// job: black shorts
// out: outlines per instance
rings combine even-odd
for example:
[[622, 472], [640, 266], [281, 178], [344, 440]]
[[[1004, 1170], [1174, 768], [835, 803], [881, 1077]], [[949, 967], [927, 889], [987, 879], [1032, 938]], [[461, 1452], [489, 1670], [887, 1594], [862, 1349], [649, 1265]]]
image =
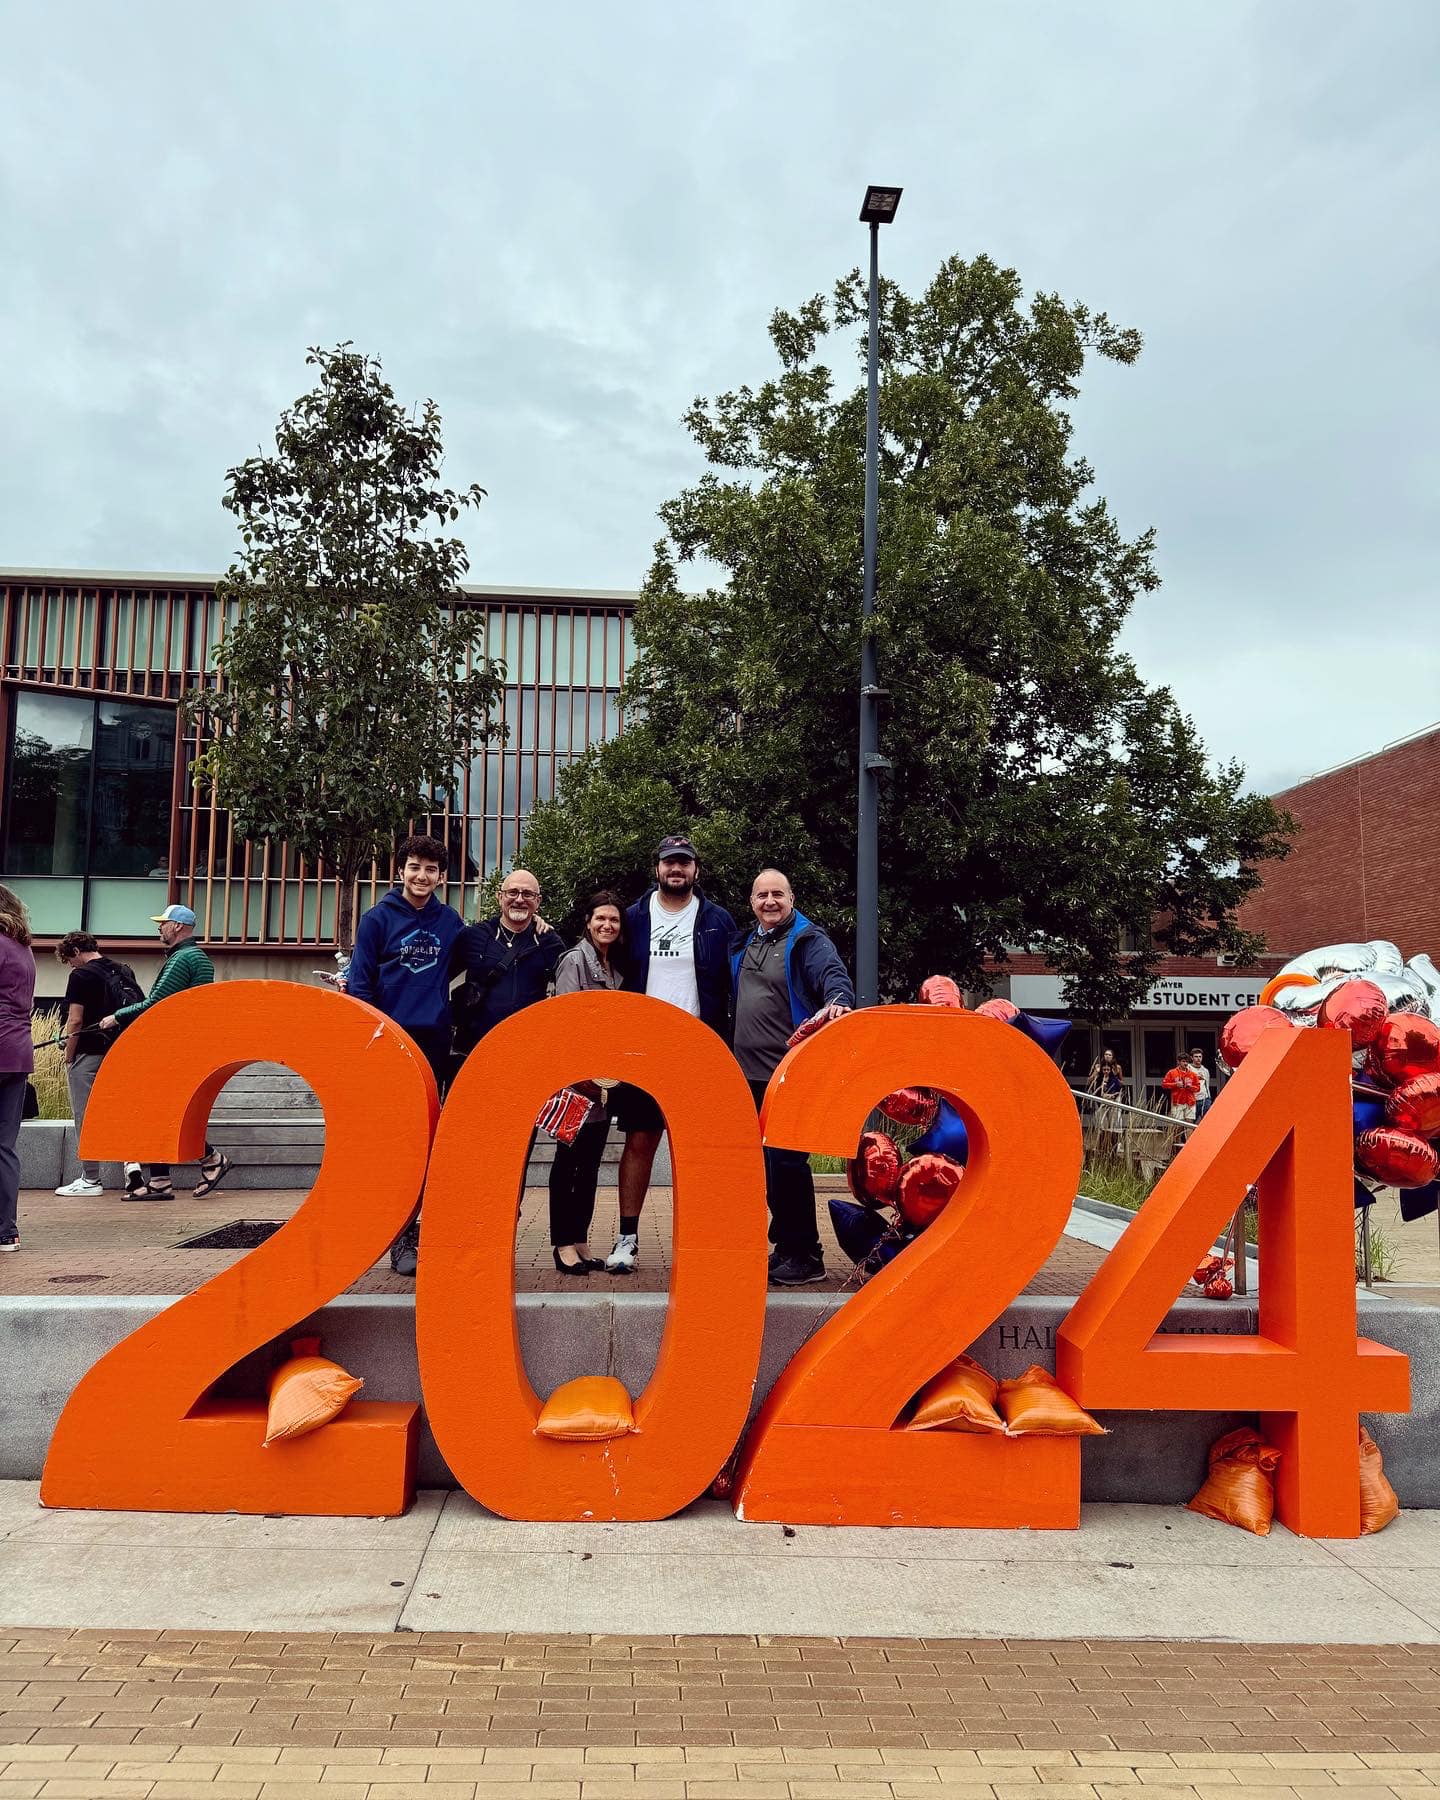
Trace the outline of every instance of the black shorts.
[[639, 1088], [627, 1083], [620, 1083], [610, 1092], [610, 1111], [622, 1132], [627, 1134], [633, 1131], [660, 1133], [665, 1129], [665, 1119], [660, 1107], [650, 1095]]

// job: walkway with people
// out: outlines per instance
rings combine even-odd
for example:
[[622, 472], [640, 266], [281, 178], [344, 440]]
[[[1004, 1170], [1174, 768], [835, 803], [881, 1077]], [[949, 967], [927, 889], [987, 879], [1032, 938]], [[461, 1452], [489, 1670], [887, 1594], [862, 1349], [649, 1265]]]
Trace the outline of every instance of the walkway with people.
[[[47, 1191], [22, 1191], [19, 1216], [23, 1252], [0, 1265], [0, 1294], [182, 1294], [242, 1257], [244, 1250], [177, 1249], [181, 1241], [239, 1220], [284, 1220], [305, 1200], [303, 1190], [222, 1190], [201, 1202], [179, 1189], [172, 1203], [126, 1204], [113, 1192], [100, 1199], [61, 1199]], [[642, 1218], [640, 1267], [630, 1276], [565, 1277], [554, 1270], [549, 1246], [546, 1190], [529, 1187], [522, 1208], [516, 1247], [516, 1287], [521, 1292], [658, 1292], [668, 1288], [671, 1239], [671, 1194], [668, 1188], [653, 1189]], [[1066, 1236], [1025, 1291], [1029, 1293], [1076, 1295], [1098, 1266], [1103, 1250]], [[825, 1281], [804, 1291], [840, 1291], [851, 1277], [851, 1265], [836, 1244], [823, 1203], [827, 1184], [844, 1193], [842, 1178], [820, 1176], [820, 1220], [828, 1274]], [[414, 1280], [394, 1274], [385, 1255], [347, 1292], [414, 1294]], [[594, 1241], [603, 1255], [616, 1216], [617, 1194], [601, 1188]]]

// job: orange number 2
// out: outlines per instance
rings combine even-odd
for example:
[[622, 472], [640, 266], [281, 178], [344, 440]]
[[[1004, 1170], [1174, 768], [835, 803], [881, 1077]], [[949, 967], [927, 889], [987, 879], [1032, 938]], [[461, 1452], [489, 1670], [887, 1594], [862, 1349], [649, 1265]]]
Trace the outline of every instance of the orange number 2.
[[[758, 1122], [746, 1083], [723, 1041], [700, 1021], [660, 1001], [624, 992], [563, 995], [501, 1022], [468, 1058], [448, 1097], [435, 1142], [424, 1206], [417, 1292], [417, 1327], [423, 1388], [431, 1427], [453, 1474], [476, 1500], [510, 1519], [663, 1519], [695, 1498], [714, 1477], [743, 1429], [759, 1362], [766, 1296], [764, 1176]], [[670, 1304], [654, 1376], [635, 1404], [636, 1433], [595, 1442], [560, 1441], [534, 1435], [541, 1406], [524, 1370], [514, 1303], [514, 1233], [533, 1122], [544, 1100], [565, 1083], [598, 1075], [623, 1079], [651, 1091], [666, 1115], [673, 1161], [674, 1205]], [[552, 1330], [564, 1331], [565, 1312], [556, 1308]]]
[[773, 1387], [746, 1442], [736, 1483], [736, 1511], [743, 1519], [826, 1524], [1076, 1527], [1079, 1521], [1079, 1441], [1074, 1438], [998, 1438], [896, 1429], [897, 1416], [922, 1385], [975, 1340], [1042, 1265], [1068, 1220], [1081, 1160], [1081, 1128], [1062, 1076], [1040, 1049], [1012, 1027], [989, 1018], [921, 1006], [895, 1006], [847, 1015], [790, 1051], [771, 1081], [762, 1120], [766, 1143], [851, 1157], [868, 1113], [884, 1093], [917, 1082], [947, 1092], [963, 1113], [971, 1145], [964, 1181], [942, 1215], [802, 1346]]
[[229, 1076], [252, 1061], [283, 1061], [307, 1079], [325, 1110], [326, 1142], [322, 1168], [304, 1205], [272, 1238], [124, 1339], [97, 1362], [73, 1390], [53, 1434], [41, 1487], [41, 1502], [54, 1507], [384, 1515], [402, 1513], [413, 1496], [418, 1410], [414, 1404], [354, 1401], [339, 1417], [307, 1436], [263, 1448], [266, 1407], [261, 1400], [212, 1398], [206, 1391], [236, 1363], [346, 1288], [379, 1256], [403, 1224], [419, 1195], [438, 1104], [432, 1075], [408, 1035], [358, 1001], [281, 982], [237, 982], [180, 993], [136, 1021], [107, 1055], [84, 1121], [85, 1156], [191, 1161], [202, 1151], [212, 1102]]
[[[1408, 1411], [1408, 1361], [1402, 1354], [1356, 1336], [1348, 1035], [1337, 1031], [1312, 1030], [1262, 1035], [1092, 1280], [1061, 1328], [1056, 1349], [1059, 1378], [1087, 1407], [1258, 1411], [1264, 1436], [1283, 1452], [1277, 1475], [1277, 1514], [1290, 1528], [1314, 1536], [1355, 1537], [1360, 1524], [1358, 1418], [1362, 1411]], [[1259, 1334], [1252, 1336], [1155, 1335], [1189, 1274], [1259, 1175]]]

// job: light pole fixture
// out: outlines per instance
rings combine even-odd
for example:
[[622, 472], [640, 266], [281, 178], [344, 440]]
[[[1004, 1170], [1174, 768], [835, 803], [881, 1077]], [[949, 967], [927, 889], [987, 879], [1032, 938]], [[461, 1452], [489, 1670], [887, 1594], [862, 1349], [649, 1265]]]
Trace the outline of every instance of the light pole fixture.
[[859, 219], [870, 227], [868, 376], [864, 486], [864, 521], [856, 897], [856, 993], [860, 1007], [878, 1003], [879, 874], [878, 869], [878, 779], [889, 765], [878, 751], [878, 708], [884, 694], [878, 683], [875, 648], [869, 628], [875, 605], [877, 527], [878, 520], [879, 226], [894, 220], [902, 192], [900, 187], [870, 185], [866, 192]]

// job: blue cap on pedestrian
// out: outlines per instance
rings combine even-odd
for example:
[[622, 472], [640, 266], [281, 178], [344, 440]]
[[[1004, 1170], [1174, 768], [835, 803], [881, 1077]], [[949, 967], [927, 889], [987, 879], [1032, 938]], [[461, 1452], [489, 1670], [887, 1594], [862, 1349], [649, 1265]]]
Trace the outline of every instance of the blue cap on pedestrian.
[[161, 914], [152, 916], [152, 922], [174, 922], [193, 926], [196, 922], [196, 913], [189, 907], [178, 904], [171, 904]]

